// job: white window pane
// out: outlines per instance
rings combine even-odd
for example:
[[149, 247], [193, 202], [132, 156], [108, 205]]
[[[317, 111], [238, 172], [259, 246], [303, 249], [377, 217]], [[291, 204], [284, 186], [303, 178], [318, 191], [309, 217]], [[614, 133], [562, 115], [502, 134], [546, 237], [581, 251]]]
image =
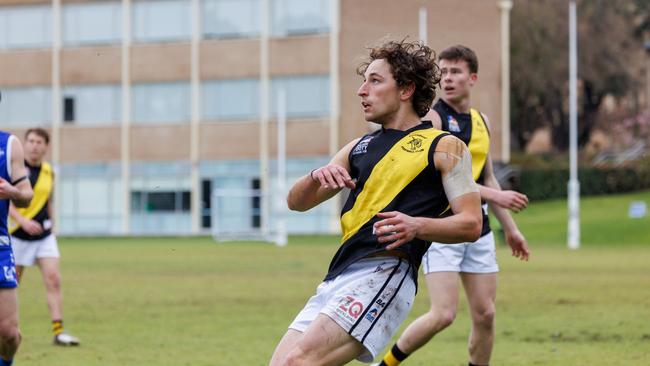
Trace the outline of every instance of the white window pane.
[[27, 126], [28, 125], [42, 125], [51, 123], [51, 92], [49, 88], [45, 87], [30, 87], [28, 88], [11, 88], [2, 90], [2, 104], [0, 107], [0, 124]]
[[[83, 86], [67, 86], [63, 90], [62, 110], [64, 114], [64, 123], [71, 122], [82, 125], [89, 124], [103, 124], [112, 123], [117, 124], [121, 119], [121, 89], [119, 85], [85, 85]], [[72, 100], [72, 109], [73, 121], [65, 121], [66, 107], [65, 99]]]
[[203, 84], [202, 103], [202, 115], [204, 120], [221, 120], [244, 119], [251, 119], [256, 118], [259, 114], [259, 80], [255, 79], [242, 79], [238, 80], [228, 80], [208, 81]]
[[329, 115], [329, 78], [325, 75], [313, 75], [309, 76], [302, 76], [277, 78], [272, 80], [271, 111], [273, 115], [277, 115], [277, 103], [279, 92], [281, 88], [285, 90], [286, 100], [286, 112], [288, 117], [296, 118], [305, 117], [324, 117]]
[[52, 41], [51, 25], [52, 19], [52, 15], [50, 6], [25, 6], [23, 7], [8, 7], [0, 10], [3, 15], [0, 19], [2, 23], [0, 30], [6, 35], [0, 37], [5, 39], [0, 44], [7, 48], [29, 48], [46, 47], [50, 45]]
[[272, 0], [272, 33], [279, 36], [297, 34], [325, 33], [329, 31], [329, 26], [330, 22], [329, 15], [329, 0]]
[[70, 45], [85, 44], [94, 44], [119, 43], [121, 38], [121, 3], [117, 2], [106, 2], [108, 3], [88, 4], [76, 4], [64, 5], [62, 14], [63, 20], [63, 42]]
[[189, 83], [153, 83], [149, 84], [137, 84], [132, 87], [132, 118], [134, 122], [178, 122], [189, 121], [190, 115], [190, 92]]
[[99, 177], [86, 177], [82, 178], [79, 178], [77, 187], [78, 203], [77, 211], [80, 216], [87, 215], [93, 216], [106, 215], [110, 212], [108, 203], [109, 193], [109, 186], [107, 185], [105, 180]]
[[260, 0], [203, 0], [202, 8], [203, 20], [202, 18], [203, 33], [206, 38], [232, 38], [257, 36], [260, 32]]
[[172, 0], [168, 1], [138, 1], [133, 3], [132, 25], [133, 37], [136, 42], [151, 42], [168, 41], [189, 40], [191, 32], [191, 10], [189, 1]]

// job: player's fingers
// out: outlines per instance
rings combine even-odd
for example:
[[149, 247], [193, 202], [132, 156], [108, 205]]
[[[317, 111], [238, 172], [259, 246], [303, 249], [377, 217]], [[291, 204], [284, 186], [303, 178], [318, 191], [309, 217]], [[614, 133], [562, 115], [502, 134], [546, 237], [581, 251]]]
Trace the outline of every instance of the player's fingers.
[[336, 183], [333, 177], [332, 178], [332, 173], [327, 169], [323, 169], [322, 168], [321, 173], [323, 177], [323, 182], [320, 183], [326, 188], [336, 188]]
[[404, 239], [400, 239], [396, 241], [395, 242], [388, 245], [386, 247], [387, 250], [392, 250], [404, 244], [405, 242], [405, 240]]
[[382, 219], [391, 218], [397, 216], [398, 212], [394, 211], [391, 211], [387, 212], [378, 212], [376, 216]]

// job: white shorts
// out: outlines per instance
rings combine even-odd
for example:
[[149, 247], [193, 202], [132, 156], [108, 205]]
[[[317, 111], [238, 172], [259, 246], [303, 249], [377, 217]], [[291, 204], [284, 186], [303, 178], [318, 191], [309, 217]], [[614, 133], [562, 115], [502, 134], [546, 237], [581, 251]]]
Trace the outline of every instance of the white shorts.
[[490, 232], [480, 238], [476, 242], [457, 244], [448, 244], [432, 243], [430, 247], [423, 257], [422, 263], [424, 275], [434, 272], [451, 272], [474, 273], [494, 273], [499, 271], [496, 256], [494, 234]]
[[386, 346], [411, 309], [415, 296], [415, 284], [410, 273], [411, 265], [404, 259], [388, 257], [375, 257], [364, 259], [348, 267], [342, 274], [331, 280], [323, 282], [318, 286], [316, 294], [309, 299], [306, 305], [288, 328], [304, 332], [320, 313], [327, 315], [353, 337], [363, 344], [366, 349], [357, 359], [362, 362], [371, 362]]
[[21, 266], [30, 266], [35, 263], [36, 259], [43, 258], [59, 258], [60, 256], [56, 238], [54, 234], [51, 234], [41, 240], [29, 241], [23, 240], [13, 237], [11, 238], [12, 242], [12, 247], [14, 252], [15, 264]]

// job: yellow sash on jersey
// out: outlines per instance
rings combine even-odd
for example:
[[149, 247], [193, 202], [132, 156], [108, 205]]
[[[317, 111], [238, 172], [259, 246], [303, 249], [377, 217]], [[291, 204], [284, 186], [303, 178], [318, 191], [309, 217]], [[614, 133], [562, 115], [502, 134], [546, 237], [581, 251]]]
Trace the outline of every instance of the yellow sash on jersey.
[[[18, 212], [25, 218], [32, 219], [41, 211], [49, 199], [53, 188], [53, 175], [51, 165], [46, 162], [42, 162], [40, 172], [33, 189], [33, 198], [29, 206], [25, 208], [17, 208]], [[14, 232], [21, 226], [12, 220], [9, 221], [9, 228], [10, 234]]]
[[357, 232], [367, 222], [383, 209], [416, 177], [428, 166], [430, 146], [436, 137], [446, 132], [431, 128], [411, 132], [396, 143], [374, 167], [363, 188], [356, 200], [353, 207], [341, 217], [342, 236], [342, 243], [344, 243]]
[[468, 146], [472, 159], [472, 170], [474, 181], [478, 180], [486, 163], [490, 145], [490, 138], [487, 126], [479, 112], [474, 109], [470, 109], [472, 128], [472, 133]]

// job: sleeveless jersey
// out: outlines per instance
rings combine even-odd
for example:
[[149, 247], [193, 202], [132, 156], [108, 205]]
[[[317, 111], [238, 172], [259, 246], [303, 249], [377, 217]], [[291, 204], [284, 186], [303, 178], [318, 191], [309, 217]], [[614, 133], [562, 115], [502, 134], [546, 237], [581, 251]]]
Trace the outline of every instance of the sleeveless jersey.
[[[9, 182], [12, 182], [10, 168], [11, 170], [11, 135], [0, 130], [0, 177]], [[10, 201], [7, 199], [0, 199], [0, 250], [7, 249], [11, 250], [8, 228], [8, 221], [9, 205]]]
[[[485, 167], [490, 146], [490, 139], [488, 127], [480, 113], [476, 109], [471, 109], [469, 114], [457, 113], [454, 109], [440, 98], [433, 108], [441, 117], [442, 125], [442, 130], [449, 132], [461, 140], [467, 145], [472, 157], [472, 172], [474, 180], [479, 184], [484, 184]], [[483, 208], [483, 226], [481, 236], [488, 234], [491, 230], [487, 214], [487, 210]], [[482, 200], [483, 204], [487, 203]]]
[[[385, 252], [387, 243], [379, 243], [377, 236], [373, 234], [373, 224], [379, 220], [376, 215], [380, 212], [398, 211], [410, 216], [435, 218], [447, 213], [448, 203], [442, 184], [441, 173], [434, 168], [433, 155], [439, 139], [448, 134], [432, 127], [431, 122], [427, 121], [406, 131], [390, 129], [382, 129], [362, 137], [349, 154], [350, 172], [351, 177], [356, 180], [356, 186], [350, 193], [341, 213], [342, 243], [330, 264], [328, 273], [324, 280], [333, 279], [354, 262], [374, 254]], [[422, 256], [428, 248], [429, 242], [416, 238], [394, 250], [402, 252], [409, 260], [413, 269], [411, 275], [415, 281]]]
[[29, 206], [24, 208], [17, 209], [22, 216], [40, 223], [44, 229], [42, 233], [37, 235], [30, 235], [14, 222], [10, 219], [10, 231], [11, 235], [22, 240], [31, 241], [43, 239], [51, 234], [51, 224], [48, 210], [49, 202], [53, 187], [53, 174], [51, 165], [45, 161], [39, 166], [32, 166], [25, 160], [25, 165], [28, 170], [28, 174], [30, 182], [33, 188], [34, 196]]

